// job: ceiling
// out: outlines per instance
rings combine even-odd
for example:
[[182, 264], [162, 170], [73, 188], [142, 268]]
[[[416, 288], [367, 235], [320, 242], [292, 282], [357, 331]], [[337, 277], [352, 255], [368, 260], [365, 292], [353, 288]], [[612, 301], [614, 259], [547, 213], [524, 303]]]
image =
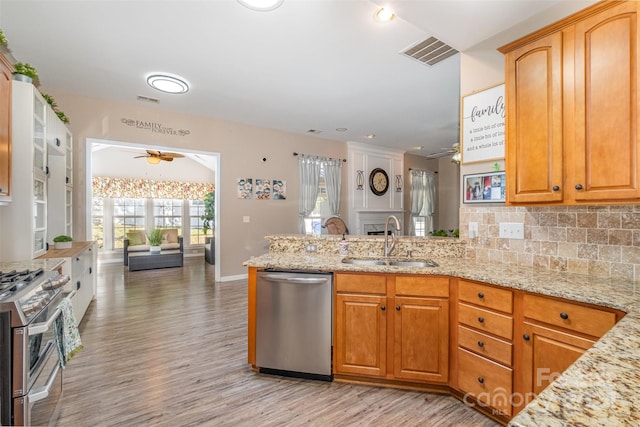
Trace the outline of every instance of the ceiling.
[[[459, 53], [431, 67], [400, 53], [432, 35], [462, 52], [495, 48], [584, 7], [595, 0], [393, 0], [397, 18], [386, 24], [372, 19], [380, 0], [284, 0], [282, 7], [270, 12], [251, 11], [234, 0], [157, 0], [153, 1], [89, 0], [0, 0], [0, 26], [6, 34], [10, 51], [17, 61], [30, 63], [38, 70], [41, 89], [116, 100], [200, 116], [212, 117], [301, 134], [315, 129], [319, 138], [363, 142], [425, 155], [447, 148], [458, 140], [460, 90]], [[146, 75], [158, 71], [181, 75], [192, 85], [188, 94], [172, 95], [156, 91], [145, 84]], [[159, 104], [137, 100], [138, 96], [156, 98]]]

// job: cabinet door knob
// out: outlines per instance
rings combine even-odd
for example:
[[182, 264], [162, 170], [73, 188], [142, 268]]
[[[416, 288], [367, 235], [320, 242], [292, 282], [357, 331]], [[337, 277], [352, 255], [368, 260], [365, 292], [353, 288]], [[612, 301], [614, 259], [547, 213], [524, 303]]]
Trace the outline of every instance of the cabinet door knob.
[[384, 306], [381, 306], [381, 310], [384, 311], [386, 310], [386, 306], [382, 305]]
[[529, 341], [530, 340], [530, 336], [528, 334], [524, 334], [523, 337], [523, 338], [525, 341]]
[[484, 299], [484, 294], [482, 292], [478, 292], [478, 298], [482, 299], [483, 297]]
[[401, 309], [401, 308], [399, 305], [394, 308], [398, 311], [402, 310]]
[[560, 187], [556, 185], [557, 186], [554, 186], [552, 187], [553, 191], [559, 191], [560, 189]]
[[563, 320], [567, 320], [569, 317], [570, 316], [566, 313], [562, 312], [561, 311], [560, 316]]
[[582, 190], [583, 188], [584, 187], [580, 184], [576, 184], [575, 187], [576, 190]]
[[478, 377], [477, 380], [480, 384], [483, 384], [485, 380], [484, 379], [483, 377]]
[[482, 348], [483, 346], [484, 348], [484, 344], [483, 341], [479, 341], [478, 340], [477, 345]]
[[484, 321], [484, 318], [482, 317], [478, 317], [478, 321], [481, 323], [485, 322]]

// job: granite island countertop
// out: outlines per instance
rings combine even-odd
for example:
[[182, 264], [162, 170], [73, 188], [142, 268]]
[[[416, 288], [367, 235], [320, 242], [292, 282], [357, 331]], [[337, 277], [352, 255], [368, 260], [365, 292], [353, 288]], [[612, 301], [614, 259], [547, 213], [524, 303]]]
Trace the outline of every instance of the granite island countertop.
[[28, 269], [31, 270], [35, 270], [41, 268], [46, 271], [51, 271], [56, 269], [61, 266], [66, 260], [62, 258], [49, 258], [47, 259], [37, 259], [20, 261], [10, 262], [0, 262], [0, 271], [5, 272], [11, 271], [13, 270], [20, 271]]
[[624, 311], [628, 314], [528, 405], [510, 422], [510, 426], [623, 425], [640, 425], [640, 312], [638, 308], [640, 283], [621, 279], [596, 277], [535, 268], [502, 264], [479, 263], [461, 258], [433, 258], [440, 266], [422, 268], [389, 266], [343, 264], [340, 256], [306, 253], [271, 253], [245, 261], [244, 265], [248, 267], [324, 271], [383, 272], [453, 276], [556, 297], [603, 306]]

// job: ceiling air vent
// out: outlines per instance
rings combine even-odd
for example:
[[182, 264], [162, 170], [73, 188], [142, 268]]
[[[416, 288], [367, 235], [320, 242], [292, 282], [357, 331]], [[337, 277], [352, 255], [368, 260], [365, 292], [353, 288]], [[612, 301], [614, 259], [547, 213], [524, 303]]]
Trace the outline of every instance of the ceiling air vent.
[[401, 53], [403, 54], [431, 66], [436, 64], [449, 57], [454, 55], [459, 52], [441, 41], [434, 37], [429, 37], [429, 38], [412, 46], [403, 52]]
[[158, 99], [144, 96], [138, 95], [137, 98], [138, 101], [154, 103], [158, 104], [160, 102]]

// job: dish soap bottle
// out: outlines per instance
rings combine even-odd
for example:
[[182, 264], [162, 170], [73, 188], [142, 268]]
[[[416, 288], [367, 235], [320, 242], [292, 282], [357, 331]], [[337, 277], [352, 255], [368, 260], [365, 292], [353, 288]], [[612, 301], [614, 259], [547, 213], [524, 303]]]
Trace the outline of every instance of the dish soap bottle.
[[345, 236], [343, 233], [342, 239], [339, 244], [339, 256], [344, 257], [348, 256], [348, 243], [345, 238]]

